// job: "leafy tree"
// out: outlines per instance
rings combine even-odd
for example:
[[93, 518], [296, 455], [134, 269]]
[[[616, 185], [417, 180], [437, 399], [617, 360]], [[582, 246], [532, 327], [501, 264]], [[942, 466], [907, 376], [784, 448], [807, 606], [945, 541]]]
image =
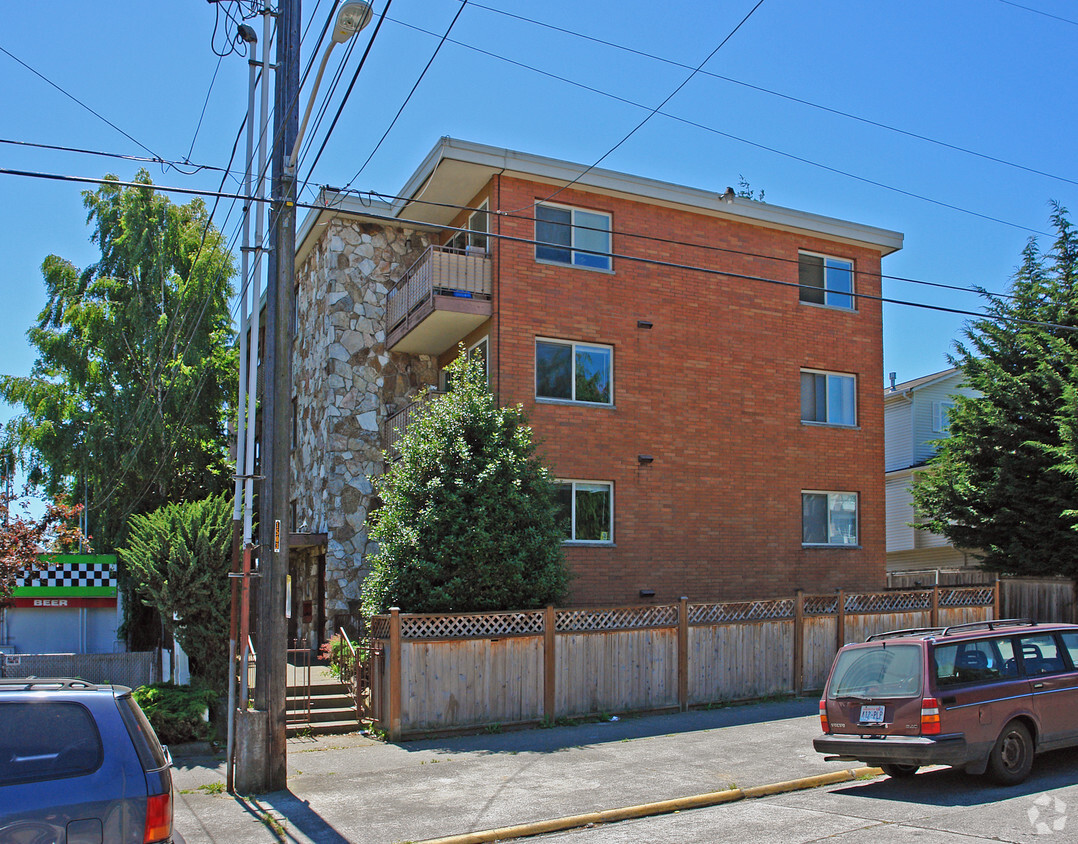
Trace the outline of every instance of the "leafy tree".
[[453, 391], [428, 401], [400, 443], [401, 456], [377, 485], [384, 505], [371, 514], [371, 533], [380, 549], [369, 558], [371, 569], [363, 585], [363, 612], [368, 617], [396, 606], [408, 612], [458, 612], [534, 608], [562, 599], [569, 581], [560, 543], [565, 538], [556, 520], [557, 507], [549, 473], [536, 458], [530, 428], [524, 424], [522, 408], [498, 407], [488, 388], [481, 362], [463, 352], [450, 367]]
[[131, 519], [127, 543], [119, 552], [144, 601], [158, 609], [165, 625], [172, 632], [190, 660], [192, 679], [213, 689], [223, 690], [228, 670], [228, 641], [230, 626], [230, 590], [228, 573], [231, 565], [232, 508], [230, 495], [223, 494], [199, 501], [170, 504], [148, 514], [136, 514]]
[[39, 355], [29, 376], [0, 375], [0, 397], [23, 411], [5, 426], [2, 445], [12, 449], [50, 499], [60, 495], [88, 501], [89, 523], [102, 551], [112, 551], [122, 542], [127, 516], [156, 509], [167, 502], [202, 498], [227, 488], [229, 473], [224, 413], [234, 393], [235, 357], [229, 308], [233, 262], [200, 199], [179, 207], [155, 192], [147, 172], [138, 173], [138, 187], [121, 187], [111, 175], [99, 189], [83, 193], [93, 240], [100, 248], [101, 260], [81, 270], [54, 254], [42, 263], [47, 302], [27, 336]]
[[1026, 245], [1008, 297], [983, 292], [989, 316], [970, 323], [950, 360], [963, 370], [965, 385], [979, 391], [980, 397], [957, 397], [949, 418], [949, 437], [938, 442], [938, 453], [913, 489], [921, 527], [946, 536], [955, 546], [973, 550], [987, 569], [1027, 575], [1078, 575], [1078, 406], [1074, 387], [1078, 373], [1078, 239], [1064, 208], [1053, 204], [1054, 246], [1044, 255], [1033, 238]]
[[9, 602], [18, 579], [33, 571], [48, 567], [48, 558], [43, 552], [63, 552], [78, 546], [83, 537], [80, 529], [73, 524], [81, 511], [81, 506], [70, 506], [61, 501], [55, 501], [47, 505], [42, 516], [35, 518], [29, 514], [28, 489], [23, 492], [20, 512], [12, 513], [12, 509], [19, 503], [6, 487], [0, 489], [0, 608]]

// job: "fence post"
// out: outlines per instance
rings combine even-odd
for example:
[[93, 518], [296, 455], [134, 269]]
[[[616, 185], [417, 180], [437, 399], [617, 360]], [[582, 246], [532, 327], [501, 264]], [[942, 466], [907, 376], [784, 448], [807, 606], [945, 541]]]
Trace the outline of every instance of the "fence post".
[[804, 627], [804, 612], [803, 591], [799, 589], [795, 592], [793, 651], [793, 678], [794, 692], [798, 697], [803, 693], [803, 655]]
[[677, 651], [678, 667], [678, 695], [679, 707], [682, 712], [687, 711], [688, 706], [688, 620], [687, 597], [683, 596], [679, 598]]
[[841, 649], [845, 643], [845, 590], [839, 589], [837, 593], [836, 638], [836, 649]]
[[391, 610], [389, 666], [390, 670], [389, 719], [388, 738], [393, 741], [399, 740], [401, 732], [401, 689], [402, 685], [401, 670], [401, 634], [400, 609], [392, 606]]
[[553, 723], [555, 718], [556, 690], [555, 634], [556, 622], [556, 614], [553, 605], [548, 605], [545, 610], [544, 623], [544, 716], [548, 722]]
[[930, 620], [930, 627], [939, 627], [939, 586], [937, 584], [933, 586], [931, 607]]
[[993, 618], [998, 620], [1001, 616], [1001, 610], [1000, 606], [1001, 602], [1001, 589], [999, 576], [997, 575], [994, 583], [993, 606]]

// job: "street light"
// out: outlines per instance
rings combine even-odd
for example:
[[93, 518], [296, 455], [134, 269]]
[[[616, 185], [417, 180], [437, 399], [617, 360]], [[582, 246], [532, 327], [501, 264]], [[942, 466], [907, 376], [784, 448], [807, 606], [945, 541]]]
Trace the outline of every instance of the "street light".
[[314, 102], [330, 53], [337, 44], [343, 44], [367, 25], [372, 17], [372, 10], [370, 5], [362, 0], [347, 0], [338, 11], [331, 38], [325, 49], [307, 106], [290, 156], [285, 169], [290, 173], [294, 172], [300, 147]]

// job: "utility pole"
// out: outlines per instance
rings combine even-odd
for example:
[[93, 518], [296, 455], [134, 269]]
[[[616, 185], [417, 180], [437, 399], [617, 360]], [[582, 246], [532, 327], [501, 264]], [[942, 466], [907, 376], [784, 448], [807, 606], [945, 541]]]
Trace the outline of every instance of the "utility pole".
[[273, 144], [271, 164], [272, 180], [271, 224], [266, 303], [262, 452], [265, 480], [261, 486], [259, 527], [261, 540], [255, 697], [256, 734], [264, 728], [260, 760], [263, 779], [257, 783], [257, 762], [249, 786], [251, 791], [264, 792], [285, 789], [287, 782], [286, 745], [286, 711], [287, 633], [285, 610], [289, 555], [289, 509], [292, 391], [292, 316], [294, 312], [295, 187], [294, 176], [285, 165], [298, 131], [299, 58], [301, 13], [300, 0], [280, 0], [278, 13]]

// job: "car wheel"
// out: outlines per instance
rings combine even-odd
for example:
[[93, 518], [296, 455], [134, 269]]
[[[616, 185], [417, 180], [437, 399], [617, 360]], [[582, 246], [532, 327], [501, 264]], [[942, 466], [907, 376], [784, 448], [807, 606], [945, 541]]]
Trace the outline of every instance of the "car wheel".
[[892, 778], [906, 778], [914, 776], [921, 766], [909, 764], [882, 764], [881, 767], [885, 774]]
[[1011, 721], [1004, 729], [997, 740], [989, 756], [988, 765], [988, 774], [991, 779], [1001, 785], [1015, 785], [1026, 779], [1031, 770], [1033, 758], [1033, 743], [1028, 729], [1020, 721]]

